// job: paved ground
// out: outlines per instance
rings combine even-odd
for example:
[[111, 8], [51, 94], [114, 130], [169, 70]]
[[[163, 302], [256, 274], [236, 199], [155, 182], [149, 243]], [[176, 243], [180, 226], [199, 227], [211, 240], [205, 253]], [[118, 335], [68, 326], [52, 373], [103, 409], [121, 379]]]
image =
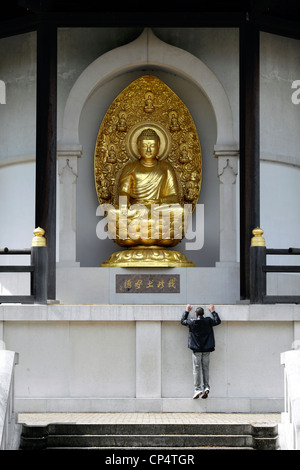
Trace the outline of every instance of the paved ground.
[[225, 423], [236, 424], [234, 423], [263, 424], [276, 424], [281, 422], [281, 415], [276, 413], [272, 414], [250, 414], [236, 413], [232, 414], [222, 413], [18, 413], [18, 423], [24, 423], [30, 425], [46, 425], [50, 423], [87, 423], [104, 424], [110, 423], [114, 424], [123, 423], [158, 423], [156, 424], [165, 423], [183, 423], [210, 423], [214, 424]]

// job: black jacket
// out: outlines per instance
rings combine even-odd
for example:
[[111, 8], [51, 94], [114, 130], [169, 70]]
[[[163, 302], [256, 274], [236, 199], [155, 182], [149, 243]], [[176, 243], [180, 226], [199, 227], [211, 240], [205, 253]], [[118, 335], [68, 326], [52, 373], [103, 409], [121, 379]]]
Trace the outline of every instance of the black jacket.
[[188, 347], [195, 352], [209, 352], [214, 351], [215, 347], [215, 343], [213, 327], [219, 325], [221, 321], [218, 314], [214, 311], [212, 314], [213, 318], [209, 317], [199, 316], [194, 319], [188, 319], [189, 312], [185, 311], [182, 316], [181, 320], [181, 324], [185, 326], [189, 327]]

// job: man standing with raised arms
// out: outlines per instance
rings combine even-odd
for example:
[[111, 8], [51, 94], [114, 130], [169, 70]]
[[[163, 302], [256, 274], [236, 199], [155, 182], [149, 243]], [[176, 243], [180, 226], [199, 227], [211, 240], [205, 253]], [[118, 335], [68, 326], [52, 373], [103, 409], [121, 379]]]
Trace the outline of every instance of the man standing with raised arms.
[[[189, 313], [192, 309], [191, 305], [187, 304], [186, 309], [181, 318], [181, 324], [189, 328], [188, 346], [193, 352], [193, 366], [194, 386], [195, 390], [193, 398], [196, 399], [200, 397], [204, 399], [208, 396], [210, 390], [209, 381], [209, 366], [210, 354], [215, 348], [215, 341], [213, 327], [219, 325], [221, 321], [218, 314], [214, 311], [214, 305], [210, 304], [208, 308], [212, 315], [208, 317], [204, 317], [204, 309], [201, 307], [196, 308], [196, 319], [188, 318]], [[201, 372], [203, 377], [203, 383], [201, 386]]]

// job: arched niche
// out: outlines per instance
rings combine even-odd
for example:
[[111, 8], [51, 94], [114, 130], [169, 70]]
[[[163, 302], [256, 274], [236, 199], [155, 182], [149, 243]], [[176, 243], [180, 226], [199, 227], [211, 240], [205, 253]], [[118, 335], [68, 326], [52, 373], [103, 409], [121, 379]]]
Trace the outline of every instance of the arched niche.
[[[165, 43], [157, 38], [150, 29], [145, 29], [138, 39], [126, 45], [108, 52], [94, 61], [84, 70], [75, 83], [69, 94], [64, 111], [62, 128], [60, 133], [62, 137], [58, 145], [59, 170], [61, 193], [60, 208], [61, 222], [59, 242], [60, 250], [60, 262], [69, 265], [75, 265], [76, 256], [76, 188], [78, 157], [91, 153], [91, 149], [86, 153], [82, 136], [82, 118], [85, 110], [98, 90], [107, 88], [111, 82], [120, 82], [124, 79], [127, 86], [126, 77], [136, 77], [141, 75], [144, 70], [151, 70], [160, 74], [169, 74], [175, 76], [190, 87], [195, 87], [205, 98], [213, 115], [215, 130], [210, 153], [219, 158], [212, 164], [216, 166], [215, 177], [220, 177], [219, 181], [223, 191], [226, 181], [232, 186], [232, 178], [220, 178], [230, 171], [235, 178], [236, 173], [237, 147], [233, 137], [233, 122], [231, 108], [226, 94], [223, 87], [213, 72], [200, 60], [191, 54], [183, 50]], [[216, 255], [220, 261], [235, 262], [235, 247], [236, 239], [233, 226], [230, 222], [230, 234], [226, 234], [226, 227], [222, 227], [223, 221], [228, 220], [232, 221], [234, 209], [233, 201], [229, 201], [224, 205], [224, 194], [217, 207], [213, 208], [208, 213], [214, 212], [219, 221], [218, 225], [213, 225], [217, 233], [217, 242], [220, 252]], [[219, 213], [219, 208], [231, 211], [230, 216]], [[81, 209], [77, 213], [78, 217], [83, 213]], [[228, 242], [233, 247], [228, 250]], [[225, 190], [225, 195], [231, 193]], [[112, 96], [111, 101], [116, 97]]]
[[64, 111], [60, 147], [64, 145], [80, 145], [78, 129], [81, 112], [87, 99], [93, 91], [107, 81], [118, 75], [145, 65], [151, 65], [161, 67], [182, 76], [196, 84], [208, 98], [214, 111], [217, 124], [217, 133], [216, 146], [236, 146], [233, 136], [233, 121], [231, 109], [225, 90], [215, 74], [198, 58], [188, 52], [165, 43], [157, 38], [150, 29], [145, 29], [139, 38], [127, 45], [112, 50], [102, 55], [88, 66], [81, 74], [70, 91]]

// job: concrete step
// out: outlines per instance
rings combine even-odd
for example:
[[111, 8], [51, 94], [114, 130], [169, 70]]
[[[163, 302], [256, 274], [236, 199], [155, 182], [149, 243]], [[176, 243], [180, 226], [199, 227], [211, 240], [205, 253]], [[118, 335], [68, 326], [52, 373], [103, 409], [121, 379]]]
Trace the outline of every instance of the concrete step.
[[36, 425], [23, 425], [23, 436], [37, 437], [56, 434], [65, 435], [74, 435], [83, 434], [96, 435], [123, 434], [127, 435], [132, 434], [186, 434], [190, 435], [197, 434], [214, 434], [218, 435], [223, 434], [252, 434], [258, 437], [274, 437], [277, 433], [277, 425], [261, 425], [220, 423], [214, 424], [193, 423], [189, 424], [167, 424], [163, 423], [155, 424], [141, 424], [137, 423], [131, 424], [126, 423], [122, 424], [85, 424], [63, 423], [53, 423], [44, 426]]
[[195, 435], [191, 436], [187, 435], [155, 435], [116, 435], [104, 436], [102, 435], [66, 436], [57, 435], [48, 437], [47, 444], [48, 447], [61, 447], [68, 443], [68, 446], [75, 447], [116, 447], [120, 448], [129, 447], [186, 447], [221, 446], [241, 447], [245, 446], [249, 447], [253, 446], [253, 440], [252, 436], [242, 435], [236, 436], [226, 435]]
[[[180, 453], [185, 455], [189, 453], [193, 454], [196, 451], [201, 450], [235, 450], [239, 451], [244, 450], [254, 450], [254, 447], [238, 447], [212, 446], [205, 446], [203, 447], [182, 447], [178, 448], [177, 447], [177, 452], [180, 451]], [[152, 453], [155, 452], [159, 453], [163, 452], [164, 453], [172, 451], [172, 452], [176, 451], [174, 447], [126, 447], [122, 448], [118, 448], [117, 451], [127, 452], [125, 451], [133, 452], [138, 451], [147, 452], [147, 451]], [[112, 451], [116, 452], [116, 447], [88, 447], [90, 448], [82, 447], [61, 447], [57, 448], [53, 447], [46, 450], [72, 450], [90, 451], [95, 450], [108, 451]]]
[[278, 440], [277, 431], [277, 426], [255, 426], [248, 424], [102, 424], [80, 424], [56, 423], [45, 426], [31, 426], [23, 425], [21, 439], [21, 449], [81, 448], [120, 448], [161, 448], [225, 448], [276, 449]]

